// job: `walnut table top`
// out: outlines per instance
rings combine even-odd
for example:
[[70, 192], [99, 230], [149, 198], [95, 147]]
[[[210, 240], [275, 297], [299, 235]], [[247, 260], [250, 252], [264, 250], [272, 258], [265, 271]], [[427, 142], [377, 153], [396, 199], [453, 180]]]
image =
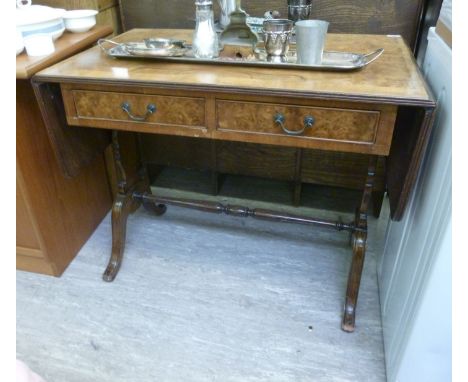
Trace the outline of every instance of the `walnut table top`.
[[[325, 99], [341, 99], [422, 106], [434, 106], [433, 97], [427, 88], [410, 50], [400, 36], [341, 34], [328, 34], [325, 50], [346, 51], [360, 53], [368, 53], [382, 47], [385, 52], [377, 60], [361, 70], [352, 72], [327, 72], [285, 69], [193, 64], [131, 59], [116, 59], [109, 57], [97, 46], [40, 72], [39, 77], [42, 81], [57, 82], [100, 82], [138, 84], [159, 84], [172, 88], [181, 87], [185, 89], [202, 90], [208, 88], [225, 91], [230, 89], [243, 92], [259, 89], [272, 95], [303, 95], [308, 97]], [[192, 32], [188, 30], [134, 29], [117, 37], [115, 41], [140, 41], [148, 37], [170, 37], [190, 40]]]

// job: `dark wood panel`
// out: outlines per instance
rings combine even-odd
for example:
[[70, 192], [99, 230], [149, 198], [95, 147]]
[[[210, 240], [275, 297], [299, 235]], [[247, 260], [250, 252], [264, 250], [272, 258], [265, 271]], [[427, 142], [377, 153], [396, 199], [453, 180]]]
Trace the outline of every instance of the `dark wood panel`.
[[143, 159], [145, 162], [168, 166], [180, 167], [190, 169], [198, 169], [207, 170], [211, 169], [210, 165], [211, 161], [211, 140], [182, 137], [173, 137], [164, 135], [142, 134], [143, 139], [141, 141]]
[[216, 142], [217, 160], [217, 168], [219, 172], [229, 174], [255, 176], [281, 180], [294, 180], [295, 166], [295, 161], [297, 149], [293, 148], [277, 148], [272, 146], [222, 141]]
[[[392, 0], [384, 1], [362, 0], [314, 0], [310, 18], [327, 20], [331, 23], [329, 29], [330, 33], [360, 33], [383, 34], [402, 34], [410, 46], [414, 47], [417, 37], [417, 33], [423, 8], [424, 0]], [[124, 31], [134, 28], [193, 28], [195, 23], [195, 6], [193, 0], [162, 1], [158, 0], [120, 0], [120, 6]], [[272, 9], [280, 12], [282, 16], [287, 17], [287, 0], [243, 0], [243, 8], [252, 16], [261, 17], [265, 11]], [[215, 17], [219, 17], [219, 8], [215, 0]]]
[[[364, 155], [336, 152], [329, 152], [318, 150], [304, 150], [302, 164], [301, 178], [304, 183], [309, 183], [340, 187], [345, 187], [353, 189], [362, 190], [367, 173], [368, 161], [368, 156]], [[380, 156], [377, 163], [374, 189], [381, 191], [385, 189], [385, 158]]]
[[[293, 180], [294, 174], [296, 148], [280, 148], [272, 146], [224, 141], [214, 141], [203, 139], [180, 137], [175, 137], [160, 135], [143, 134], [142, 145], [142, 150], [144, 161], [150, 163], [165, 166], [170, 166], [198, 170], [211, 170], [216, 168], [217, 172], [238, 175], [245, 175], [284, 180]], [[216, 153], [216, 158], [211, 157], [213, 148]]]

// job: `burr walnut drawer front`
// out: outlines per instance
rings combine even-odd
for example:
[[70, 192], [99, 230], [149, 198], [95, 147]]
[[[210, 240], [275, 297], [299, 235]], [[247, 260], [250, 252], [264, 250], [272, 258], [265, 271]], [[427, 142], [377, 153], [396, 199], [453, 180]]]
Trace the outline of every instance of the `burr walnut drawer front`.
[[392, 136], [396, 113], [396, 108], [391, 106], [377, 106], [373, 109], [358, 109], [335, 107], [311, 106], [250, 102], [245, 102], [217, 99], [216, 104], [217, 121], [216, 132], [216, 137], [221, 139], [246, 140], [256, 142], [310, 148], [388, 155]]
[[73, 101], [68, 104], [67, 116], [69, 123], [75, 125], [160, 133], [180, 135], [203, 135], [207, 133], [205, 118], [205, 98], [183, 97], [167, 95], [138, 94], [130, 93], [108, 92], [89, 90], [72, 90], [68, 92]]

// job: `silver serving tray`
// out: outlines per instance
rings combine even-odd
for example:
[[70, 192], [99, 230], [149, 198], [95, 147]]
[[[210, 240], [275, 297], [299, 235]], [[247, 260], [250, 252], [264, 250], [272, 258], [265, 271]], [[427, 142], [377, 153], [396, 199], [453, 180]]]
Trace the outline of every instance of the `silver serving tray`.
[[[190, 45], [165, 48], [153, 48], [146, 45], [145, 42], [139, 42], [117, 43], [113, 41], [101, 39], [97, 43], [108, 56], [121, 59], [142, 58], [152, 59], [156, 60], [196, 64], [214, 64], [248, 66], [290, 69], [333, 71], [351, 71], [360, 69], [366, 66], [375, 60], [383, 53], [384, 49], [382, 48], [368, 54], [362, 54], [347, 52], [324, 51], [322, 65], [311, 65], [297, 64], [297, 60], [295, 48], [293, 44], [285, 57], [275, 57], [272, 61], [267, 55], [264, 49], [260, 48], [255, 49], [255, 54], [248, 57], [237, 58], [231, 57], [220, 57], [209, 59], [198, 58], [194, 57]], [[106, 48], [105, 44], [112, 46]]]

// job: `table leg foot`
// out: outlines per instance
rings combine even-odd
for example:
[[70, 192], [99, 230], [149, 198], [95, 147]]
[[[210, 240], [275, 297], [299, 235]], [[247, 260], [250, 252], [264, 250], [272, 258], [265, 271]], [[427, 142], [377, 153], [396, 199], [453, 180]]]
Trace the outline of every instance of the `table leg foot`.
[[118, 193], [112, 209], [112, 250], [108, 265], [103, 275], [103, 280], [109, 282], [113, 281], [119, 270], [121, 265], [125, 245], [126, 229], [127, 218], [130, 213], [131, 206], [133, 201], [130, 194], [124, 195]]
[[144, 209], [151, 213], [157, 216], [161, 216], [162, 215], [166, 212], [167, 208], [168, 207], [164, 204], [159, 204], [153, 203], [149, 201], [144, 200], [142, 204], [143, 204]]
[[353, 256], [349, 274], [344, 309], [342, 325], [342, 329], [347, 332], [353, 332], [355, 327], [355, 317], [357, 301], [365, 255], [367, 234], [363, 232], [358, 231], [353, 234]]
[[104, 281], [110, 282], [114, 280], [120, 268], [122, 262], [125, 245], [127, 219], [131, 211], [135, 209], [135, 203], [139, 203], [132, 198], [132, 191], [125, 194], [118, 194], [113, 204], [111, 220], [112, 226], [112, 250], [110, 259], [106, 269], [102, 276]]

